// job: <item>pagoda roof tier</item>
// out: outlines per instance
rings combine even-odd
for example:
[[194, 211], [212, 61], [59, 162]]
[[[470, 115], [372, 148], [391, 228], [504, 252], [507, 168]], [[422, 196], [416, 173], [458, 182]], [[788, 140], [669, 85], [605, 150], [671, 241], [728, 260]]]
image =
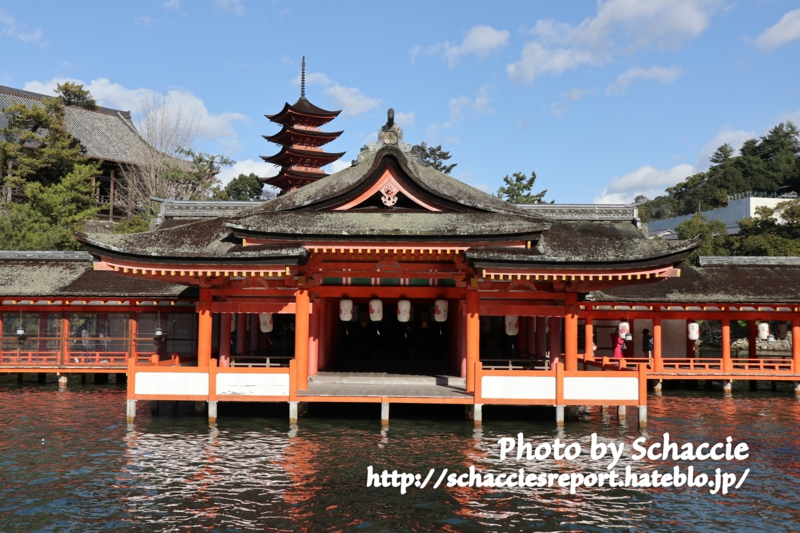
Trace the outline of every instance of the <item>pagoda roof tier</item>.
[[326, 132], [311, 130], [294, 128], [285, 124], [279, 132], [271, 136], [264, 135], [263, 137], [269, 141], [280, 145], [301, 144], [308, 144], [314, 146], [322, 146], [338, 138], [344, 131], [332, 132]]
[[304, 150], [300, 150], [284, 146], [279, 153], [272, 156], [260, 156], [264, 161], [284, 167], [295, 166], [303, 166], [317, 168], [331, 163], [342, 157], [347, 152], [335, 153], [329, 153], [320, 151]]
[[278, 175], [261, 179], [265, 184], [285, 190], [291, 189], [299, 185], [303, 185], [329, 176], [324, 172], [311, 172], [299, 171], [282, 168]]
[[585, 221], [552, 220], [535, 211], [515, 206], [424, 165], [416, 156], [394, 145], [388, 144], [361, 152], [355, 165], [278, 197], [228, 216], [193, 222], [155, 232], [125, 235], [103, 234], [77, 236], [93, 255], [119, 261], [181, 264], [189, 262], [232, 265], [243, 263], [260, 264], [304, 265], [309, 255], [308, 248], [326, 242], [357, 246], [361, 243], [432, 243], [445, 248], [448, 242], [465, 251], [466, 257], [473, 267], [500, 265], [503, 269], [544, 269], [592, 267], [630, 271], [636, 268], [665, 272], [681, 262], [698, 243], [687, 241], [651, 241], [630, 221]]
[[328, 123], [340, 114], [342, 110], [334, 111], [330, 111], [320, 108], [301, 96], [295, 104], [285, 103], [284, 108], [278, 113], [271, 115], [265, 115], [270, 121], [281, 124], [293, 125], [298, 123], [318, 126]]

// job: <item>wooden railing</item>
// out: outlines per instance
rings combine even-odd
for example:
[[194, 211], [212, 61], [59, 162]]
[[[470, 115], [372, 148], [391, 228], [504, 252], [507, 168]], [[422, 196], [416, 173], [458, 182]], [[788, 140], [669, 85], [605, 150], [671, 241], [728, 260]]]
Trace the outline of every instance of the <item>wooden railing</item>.
[[641, 358], [617, 359], [606, 357], [601, 358], [581, 355], [579, 359], [583, 364], [584, 369], [596, 368], [602, 370], [619, 370], [634, 369], [639, 366], [646, 366], [649, 373], [681, 373], [690, 374], [694, 373], [731, 375], [742, 374], [764, 373], [765, 375], [778, 374], [793, 374], [799, 372], [794, 367], [793, 359], [784, 357], [730, 358], [729, 368], [725, 370], [725, 361], [721, 358], [662, 358], [660, 368], [656, 368], [655, 359]]

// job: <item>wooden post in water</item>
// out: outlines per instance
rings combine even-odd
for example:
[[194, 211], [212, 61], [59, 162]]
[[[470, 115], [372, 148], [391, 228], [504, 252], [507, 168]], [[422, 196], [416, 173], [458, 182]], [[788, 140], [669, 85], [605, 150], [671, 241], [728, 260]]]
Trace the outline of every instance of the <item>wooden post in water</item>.
[[467, 305], [466, 330], [466, 392], [473, 392], [475, 389], [475, 363], [479, 361], [480, 357], [480, 344], [479, 293], [475, 290], [469, 290], [466, 295]]
[[390, 404], [387, 402], [381, 402], [381, 426], [389, 426], [389, 408]]

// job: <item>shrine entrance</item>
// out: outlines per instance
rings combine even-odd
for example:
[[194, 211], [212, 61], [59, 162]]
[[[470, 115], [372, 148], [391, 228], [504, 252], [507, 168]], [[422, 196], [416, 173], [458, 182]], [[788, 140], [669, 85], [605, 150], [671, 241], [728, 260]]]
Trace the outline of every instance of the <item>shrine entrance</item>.
[[456, 371], [452, 363], [454, 354], [454, 315], [444, 322], [435, 321], [434, 300], [415, 300], [411, 302], [410, 316], [408, 322], [400, 322], [397, 317], [397, 300], [383, 299], [383, 318], [377, 321], [370, 318], [368, 299], [354, 299], [353, 319], [348, 322], [337, 320], [338, 333], [331, 363], [326, 370], [336, 372], [379, 372], [395, 374], [426, 375], [451, 374]]

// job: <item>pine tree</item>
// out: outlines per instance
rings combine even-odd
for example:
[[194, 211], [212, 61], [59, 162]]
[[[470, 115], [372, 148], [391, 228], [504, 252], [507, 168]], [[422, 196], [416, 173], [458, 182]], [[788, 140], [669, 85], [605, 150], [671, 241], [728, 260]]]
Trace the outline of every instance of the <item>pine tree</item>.
[[[532, 171], [529, 178], [524, 173], [516, 172], [510, 177], [507, 175], [502, 179], [506, 185], [499, 188], [496, 196], [508, 202], [516, 204], [543, 204], [548, 203], [543, 199], [547, 192], [547, 189], [535, 194], [531, 192], [537, 177], [535, 172]], [[550, 204], [555, 203], [551, 199]]]

